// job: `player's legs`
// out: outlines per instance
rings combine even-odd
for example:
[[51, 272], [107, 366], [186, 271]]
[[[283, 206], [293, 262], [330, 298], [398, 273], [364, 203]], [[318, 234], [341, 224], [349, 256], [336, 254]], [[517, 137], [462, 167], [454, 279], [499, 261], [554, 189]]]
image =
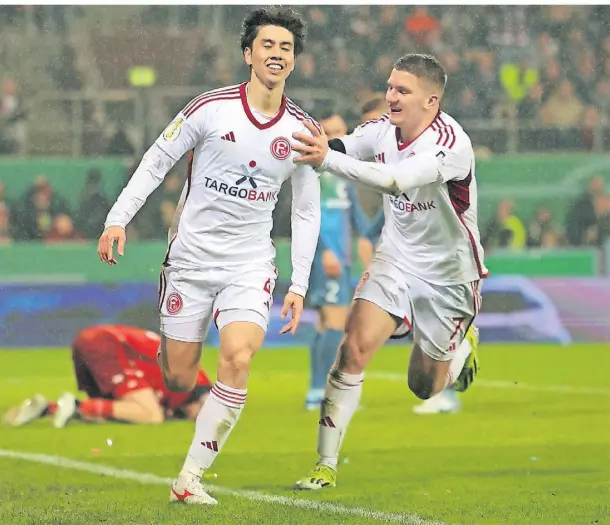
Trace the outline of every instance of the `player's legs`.
[[[429, 399], [454, 383], [464, 368], [467, 359], [472, 355], [475, 337], [465, 337], [476, 315], [477, 305], [478, 283], [449, 286], [436, 286], [414, 277], [409, 277], [409, 284], [413, 309], [416, 314], [414, 325], [414, 344], [409, 366], [408, 381], [410, 388], [419, 399]], [[469, 332], [474, 335], [474, 328]]]
[[181, 269], [167, 266], [162, 269], [159, 296], [159, 304], [161, 324], [161, 344], [158, 359], [167, 389], [177, 392], [189, 392], [195, 387], [201, 355], [202, 343], [206, 336], [212, 319], [212, 309], [216, 291], [220, 288], [221, 272], [213, 269], [205, 270], [197, 270]]
[[317, 450], [319, 457], [316, 467], [309, 475], [297, 482], [297, 488], [306, 489], [316, 489], [335, 486], [337, 465], [340, 448], [350, 422], [359, 404], [362, 392], [363, 372], [366, 366], [375, 353], [396, 330], [396, 322], [393, 316], [376, 304], [363, 299], [356, 299], [348, 316], [345, 338], [339, 348], [336, 362], [329, 376], [321, 406]]
[[348, 317], [345, 336], [339, 350], [336, 362], [329, 376], [321, 409], [321, 415], [319, 423], [318, 446], [319, 461], [311, 473], [297, 482], [297, 488], [312, 490], [335, 486], [339, 451], [349, 423], [358, 406], [362, 391], [363, 371], [374, 354], [397, 329], [397, 319], [412, 318], [406, 285], [403, 277], [395, 266], [376, 259], [371, 266], [370, 271], [365, 272], [356, 290], [354, 301]]
[[173, 494], [192, 485], [193, 480], [199, 480], [205, 470], [210, 467], [235, 426], [245, 406], [249, 373], [252, 358], [263, 342], [268, 324], [276, 275], [275, 267], [270, 264], [260, 268], [240, 268], [233, 270], [229, 276], [232, 282], [219, 293], [214, 303], [214, 319], [220, 334], [220, 350], [217, 379], [202, 407], [197, 417], [194, 437], [182, 470], [173, 489]]
[[310, 388], [306, 400], [306, 408], [311, 410], [318, 409], [322, 400], [328, 374], [335, 360], [338, 348], [344, 333], [348, 312], [348, 306], [352, 293], [350, 282], [350, 268], [344, 267], [340, 277], [335, 279], [329, 278], [325, 275], [319, 276], [312, 280], [314, 302], [318, 307], [318, 332], [311, 349], [311, 374]]

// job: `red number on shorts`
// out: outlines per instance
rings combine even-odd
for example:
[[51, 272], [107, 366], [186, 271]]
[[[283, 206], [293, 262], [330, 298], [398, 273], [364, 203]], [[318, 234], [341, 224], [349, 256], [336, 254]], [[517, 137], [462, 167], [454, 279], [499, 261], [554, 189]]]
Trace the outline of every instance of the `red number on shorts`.
[[270, 287], [271, 283], [270, 279], [268, 279], [265, 284], [264, 287], [264, 291], [268, 293], [269, 294], [271, 294], [271, 290]]

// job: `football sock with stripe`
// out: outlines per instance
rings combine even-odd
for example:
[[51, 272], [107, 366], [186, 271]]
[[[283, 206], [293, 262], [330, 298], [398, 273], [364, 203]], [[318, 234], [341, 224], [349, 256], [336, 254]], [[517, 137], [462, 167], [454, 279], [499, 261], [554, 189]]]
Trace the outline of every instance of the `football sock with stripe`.
[[180, 475], [188, 474], [201, 477], [204, 471], [210, 467], [236, 424], [243, 410], [246, 400], [247, 389], [238, 389], [227, 386], [217, 381], [212, 388], [196, 419], [195, 434]]

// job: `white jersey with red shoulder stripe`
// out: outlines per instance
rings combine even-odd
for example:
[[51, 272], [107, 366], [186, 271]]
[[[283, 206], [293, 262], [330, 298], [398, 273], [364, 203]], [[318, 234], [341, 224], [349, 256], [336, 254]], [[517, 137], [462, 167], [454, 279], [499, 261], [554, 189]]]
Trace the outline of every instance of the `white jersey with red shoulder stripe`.
[[461, 284], [478, 280], [487, 276], [477, 221], [477, 187], [475, 175], [475, 158], [470, 138], [457, 121], [444, 112], [439, 112], [433, 122], [413, 141], [404, 144], [400, 138], [400, 130], [389, 122], [389, 116], [366, 122], [342, 139], [348, 155], [362, 160], [373, 159], [379, 163], [395, 164], [414, 156], [434, 156], [438, 162], [439, 180], [431, 184], [424, 185], [397, 196], [384, 195], [385, 223], [377, 250], [377, 258], [391, 263], [403, 270], [433, 284]]
[[291, 149], [292, 133], [310, 133], [302, 122], [307, 121], [317, 124], [293, 102], [283, 96], [280, 110], [273, 118], [262, 115], [249, 106], [247, 100], [247, 83], [206, 92], [193, 99], [177, 116], [156, 141], [156, 145], [176, 161], [190, 150], [188, 179], [178, 207], [179, 214], [170, 233], [170, 243], [165, 263], [184, 268], [193, 268], [251, 262], [255, 264], [274, 260], [275, 250], [270, 235], [272, 227], [272, 213], [276, 205], [281, 186], [288, 178], [310, 180], [318, 187], [318, 176], [310, 166], [296, 165], [292, 160], [299, 154]]

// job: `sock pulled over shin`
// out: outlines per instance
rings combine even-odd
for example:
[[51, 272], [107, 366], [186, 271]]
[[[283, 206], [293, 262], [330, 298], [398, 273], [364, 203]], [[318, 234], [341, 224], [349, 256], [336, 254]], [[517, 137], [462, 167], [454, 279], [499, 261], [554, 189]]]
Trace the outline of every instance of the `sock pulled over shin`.
[[339, 451], [349, 423], [359, 404], [362, 392], [363, 374], [348, 374], [333, 369], [328, 377], [325, 393], [325, 397], [322, 403], [317, 450], [320, 457], [318, 464], [326, 465], [336, 470], [338, 461]]
[[197, 417], [195, 433], [184, 464], [181, 474], [188, 474], [201, 477], [204, 471], [210, 467], [236, 424], [243, 410], [246, 400], [247, 389], [238, 389], [227, 386], [217, 381], [211, 390]]

